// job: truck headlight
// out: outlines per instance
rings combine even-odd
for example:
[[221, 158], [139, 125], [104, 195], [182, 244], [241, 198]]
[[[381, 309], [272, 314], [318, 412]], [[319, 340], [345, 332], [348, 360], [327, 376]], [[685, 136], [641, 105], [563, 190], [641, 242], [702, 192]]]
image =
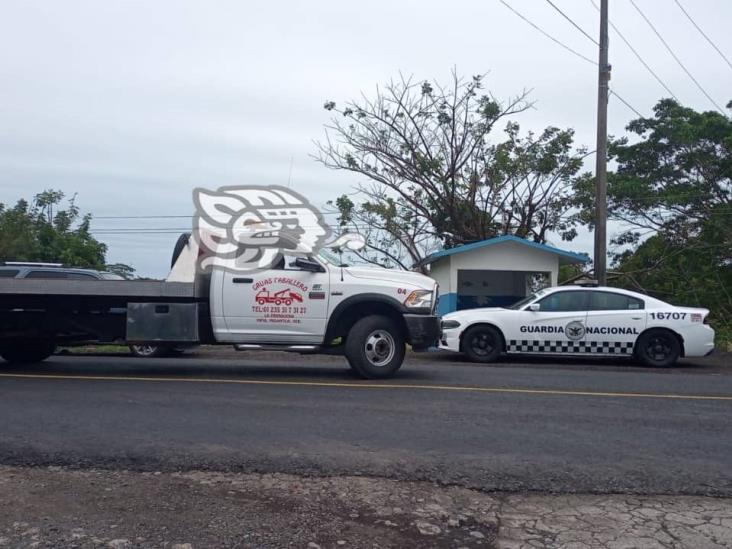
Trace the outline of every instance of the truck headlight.
[[431, 308], [433, 297], [433, 290], [413, 290], [407, 297], [404, 302], [404, 305], [408, 308]]

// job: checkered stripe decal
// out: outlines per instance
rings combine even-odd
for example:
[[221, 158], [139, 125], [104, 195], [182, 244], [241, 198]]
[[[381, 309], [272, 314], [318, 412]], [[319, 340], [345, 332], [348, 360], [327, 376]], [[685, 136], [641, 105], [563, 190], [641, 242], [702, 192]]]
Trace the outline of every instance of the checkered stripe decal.
[[510, 340], [507, 345], [507, 352], [534, 353], [583, 353], [617, 355], [623, 355], [632, 354], [634, 342], [626, 342], [574, 341], [563, 340], [565, 341], [515, 340]]

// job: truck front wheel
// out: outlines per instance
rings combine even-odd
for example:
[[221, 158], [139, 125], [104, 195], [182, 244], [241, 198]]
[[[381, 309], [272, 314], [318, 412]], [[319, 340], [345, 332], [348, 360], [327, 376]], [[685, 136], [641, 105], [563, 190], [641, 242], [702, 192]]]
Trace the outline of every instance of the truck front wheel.
[[39, 340], [18, 340], [3, 342], [0, 346], [0, 356], [10, 363], [32, 363], [41, 362], [54, 353], [56, 349], [56, 343], [52, 340], [41, 339]]
[[360, 376], [367, 379], [384, 378], [392, 376], [401, 366], [405, 355], [405, 341], [404, 336], [398, 325], [389, 317], [377, 315], [371, 315], [358, 320], [351, 329], [346, 338], [345, 349], [345, 354], [352, 369]]

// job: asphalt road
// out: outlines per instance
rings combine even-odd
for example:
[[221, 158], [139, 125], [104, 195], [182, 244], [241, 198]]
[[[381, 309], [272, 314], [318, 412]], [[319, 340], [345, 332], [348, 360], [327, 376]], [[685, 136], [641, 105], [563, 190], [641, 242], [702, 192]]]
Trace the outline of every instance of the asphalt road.
[[614, 361], [557, 363], [544, 360], [515, 360], [488, 367], [434, 357], [410, 358], [396, 378], [384, 381], [365, 381], [352, 377], [341, 358], [273, 354], [199, 355], [175, 359], [142, 359], [123, 357], [54, 357], [38, 367], [0, 366], [0, 465], [59, 465], [157, 471], [202, 469], [323, 475], [350, 474], [440, 482], [488, 490], [570, 492], [732, 495], [732, 366], [725, 357], [687, 361], [675, 369], [650, 369]]

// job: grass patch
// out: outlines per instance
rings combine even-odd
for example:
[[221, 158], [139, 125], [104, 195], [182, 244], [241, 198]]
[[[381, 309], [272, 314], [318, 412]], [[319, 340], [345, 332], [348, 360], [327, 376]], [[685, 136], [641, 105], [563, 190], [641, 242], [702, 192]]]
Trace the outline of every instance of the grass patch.
[[76, 355], [91, 354], [130, 354], [129, 346], [116, 344], [103, 344], [101, 345], [89, 345], [65, 347], [59, 347], [56, 354], [72, 354]]

